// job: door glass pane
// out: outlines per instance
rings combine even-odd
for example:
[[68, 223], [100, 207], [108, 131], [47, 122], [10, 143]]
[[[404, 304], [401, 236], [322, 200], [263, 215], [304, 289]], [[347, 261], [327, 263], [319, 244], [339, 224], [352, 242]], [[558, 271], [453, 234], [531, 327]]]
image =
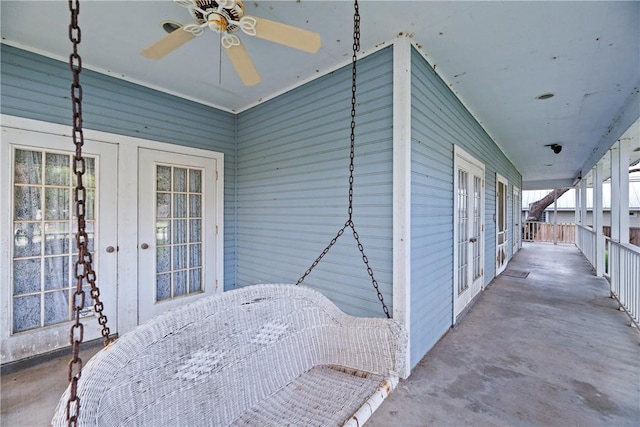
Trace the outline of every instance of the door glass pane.
[[202, 269], [191, 269], [189, 272], [189, 278], [190, 282], [189, 287], [189, 292], [195, 292], [201, 289], [202, 289]]
[[44, 286], [45, 290], [49, 290], [69, 288], [70, 287], [69, 266], [69, 260], [68, 256], [59, 256], [57, 257], [48, 257], [44, 259]]
[[506, 228], [506, 220], [505, 216], [506, 206], [506, 192], [505, 186], [502, 182], [498, 182], [498, 224], [497, 224], [499, 232], [504, 232]]
[[173, 169], [174, 180], [173, 181], [174, 185], [173, 192], [186, 192], [187, 188], [186, 187], [186, 181], [187, 169], [177, 167]]
[[14, 220], [29, 220], [34, 221], [42, 219], [42, 191], [41, 187], [29, 186], [16, 186], [14, 189]]
[[157, 300], [160, 301], [171, 297], [171, 274], [158, 274], [156, 281]]
[[187, 198], [186, 194], [174, 194], [174, 218], [183, 218], [187, 217]]
[[174, 296], [179, 296], [187, 294], [187, 271], [183, 270], [181, 271], [177, 271], [173, 273]]
[[[13, 333], [15, 333], [71, 320], [70, 294], [75, 287], [71, 277], [77, 250], [73, 233], [76, 228], [74, 215], [73, 188], [76, 182], [71, 169], [73, 162], [73, 152], [53, 152], [38, 150], [15, 149], [13, 167], [13, 225], [14, 239], [12, 255], [12, 299]], [[88, 246], [91, 253], [95, 243], [95, 216], [96, 158], [85, 156], [85, 173], [82, 179], [88, 194], [85, 211], [87, 219], [85, 227], [88, 235]]]
[[69, 219], [70, 197], [70, 188], [60, 188], [50, 187], [45, 189], [45, 220], [60, 220]]
[[202, 173], [200, 170], [190, 169], [189, 172], [190, 187], [189, 190], [192, 193], [201, 193], [201, 177]]
[[157, 168], [156, 185], [157, 191], [171, 191], [171, 167], [162, 166], [158, 166]]
[[45, 255], [57, 255], [69, 253], [69, 246], [71, 237], [70, 224], [67, 220], [66, 222], [45, 222], [45, 231], [44, 235], [45, 239], [44, 246]]
[[170, 239], [171, 233], [170, 224], [172, 223], [169, 221], [156, 221], [156, 245], [165, 245], [171, 243]]
[[13, 304], [13, 331], [18, 332], [39, 327], [41, 324], [41, 318], [40, 314], [41, 310], [41, 299], [40, 295], [31, 295], [27, 296], [14, 297]]
[[18, 295], [37, 292], [41, 291], [41, 261], [38, 257], [34, 259], [22, 259], [14, 261], [13, 266], [13, 281], [14, 285], [13, 290], [13, 295]]
[[203, 172], [199, 169], [179, 167], [170, 165], [156, 165], [156, 301], [203, 291], [201, 242], [203, 241], [204, 231], [202, 221], [202, 206], [203, 202], [202, 185]]
[[457, 269], [458, 291], [459, 294], [465, 291], [468, 287], [468, 244], [469, 198], [469, 184], [468, 179], [469, 175], [467, 171], [459, 169], [458, 174], [457, 205], [458, 214], [457, 225], [458, 236], [457, 249], [458, 262]]
[[33, 184], [37, 185], [41, 184], [42, 168], [42, 153], [38, 151], [16, 149], [14, 157], [14, 184]]
[[71, 176], [69, 172], [70, 164], [70, 157], [64, 154], [50, 153], [45, 153], [45, 184], [55, 186], [69, 187], [69, 180]]
[[40, 224], [36, 222], [18, 222], [14, 221], [14, 257], [20, 258], [25, 257], [39, 256], [41, 253], [41, 242], [40, 235], [41, 233]]
[[482, 217], [481, 207], [482, 197], [482, 178], [478, 176], [474, 176], [473, 193], [474, 193], [473, 200], [473, 236], [475, 240], [472, 244], [473, 270], [473, 282], [482, 275], [481, 256], [481, 250], [480, 252], [482, 235], [481, 227], [482, 227], [481, 221]]
[[49, 325], [63, 322], [69, 319], [69, 312], [70, 308], [69, 301], [69, 293], [66, 289], [62, 291], [50, 292], [44, 294], [44, 324]]

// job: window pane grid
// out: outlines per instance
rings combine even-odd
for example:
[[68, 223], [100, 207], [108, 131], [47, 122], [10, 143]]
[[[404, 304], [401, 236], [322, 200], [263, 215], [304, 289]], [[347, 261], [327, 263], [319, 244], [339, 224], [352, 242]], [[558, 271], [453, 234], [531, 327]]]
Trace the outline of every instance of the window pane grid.
[[[12, 257], [13, 268], [12, 275], [12, 326], [14, 333], [65, 322], [71, 320], [72, 293], [75, 289], [75, 280], [72, 276], [73, 268], [77, 253], [72, 227], [75, 222], [73, 195], [74, 180], [71, 166], [73, 157], [71, 153], [20, 149], [15, 149], [13, 167], [13, 223], [14, 239]], [[87, 229], [90, 240], [90, 251], [93, 250], [93, 232], [95, 224], [94, 206], [95, 194], [95, 158], [87, 157], [83, 183], [88, 190], [86, 205], [87, 215]], [[85, 314], [90, 313], [91, 298], [87, 298]]]
[[457, 279], [458, 294], [460, 294], [468, 288], [468, 276], [467, 278], [468, 266], [467, 243], [468, 239], [469, 201], [468, 172], [460, 169], [458, 171], [458, 184], [457, 195], [458, 199], [457, 203], [458, 209], [457, 225], [458, 237], [457, 248], [458, 254]]
[[156, 300], [159, 301], [203, 291], [202, 268], [203, 213], [202, 170], [170, 165], [156, 165]]
[[474, 196], [473, 219], [473, 227], [476, 240], [473, 244], [473, 282], [481, 276], [481, 255], [480, 251], [482, 234], [481, 229], [481, 207], [482, 185], [482, 178], [474, 175]]

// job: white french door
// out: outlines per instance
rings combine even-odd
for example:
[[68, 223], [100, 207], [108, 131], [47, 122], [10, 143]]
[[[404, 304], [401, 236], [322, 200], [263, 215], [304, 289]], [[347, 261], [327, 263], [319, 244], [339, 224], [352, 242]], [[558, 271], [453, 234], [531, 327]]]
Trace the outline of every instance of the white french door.
[[222, 217], [219, 200], [221, 190], [218, 185], [218, 159], [140, 148], [138, 182], [139, 189], [138, 206], [138, 264], [138, 310], [140, 323], [159, 313], [186, 303], [200, 297], [222, 291], [221, 274], [222, 268]]
[[520, 188], [513, 186], [513, 216], [513, 255], [520, 249], [521, 245], [521, 237], [522, 231], [521, 229], [522, 211], [520, 193]]
[[480, 291], [483, 285], [484, 275], [484, 165], [456, 146], [454, 166], [455, 171], [454, 178], [455, 197], [454, 204], [454, 284], [453, 288], [454, 300], [454, 323], [459, 315]]
[[[77, 246], [75, 240], [76, 223], [74, 197], [75, 176], [73, 170], [74, 147], [70, 137], [32, 131], [3, 127], [0, 155], [0, 195], [3, 207], [0, 219], [2, 230], [0, 257], [0, 298], [2, 302], [2, 363], [67, 346], [75, 287], [74, 265], [77, 258]], [[85, 140], [83, 154], [86, 158], [86, 170], [83, 181], [87, 191], [85, 214], [89, 244], [101, 299], [111, 332], [118, 332], [116, 315], [117, 269], [117, 145]], [[84, 320], [84, 341], [99, 338], [101, 328], [93, 312], [88, 282], [86, 285], [85, 309], [82, 313]]]
[[508, 240], [507, 231], [507, 198], [508, 180], [499, 174], [496, 174], [496, 276], [505, 270], [508, 261], [507, 244]]

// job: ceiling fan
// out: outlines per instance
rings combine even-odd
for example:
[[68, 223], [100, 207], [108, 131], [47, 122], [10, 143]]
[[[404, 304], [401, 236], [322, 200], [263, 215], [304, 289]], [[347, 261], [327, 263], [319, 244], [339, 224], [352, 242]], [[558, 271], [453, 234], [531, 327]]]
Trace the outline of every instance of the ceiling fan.
[[243, 83], [248, 86], [254, 85], [262, 81], [247, 51], [237, 34], [240, 30], [246, 34], [311, 53], [316, 53], [322, 44], [320, 34], [281, 23], [253, 16], [244, 15], [244, 6], [241, 0], [173, 0], [178, 4], [188, 9], [190, 13], [197, 23], [185, 25], [173, 31], [141, 52], [143, 56], [152, 59], [159, 59], [196, 37], [202, 34], [207, 27], [213, 31], [221, 34], [221, 44], [228, 56]]

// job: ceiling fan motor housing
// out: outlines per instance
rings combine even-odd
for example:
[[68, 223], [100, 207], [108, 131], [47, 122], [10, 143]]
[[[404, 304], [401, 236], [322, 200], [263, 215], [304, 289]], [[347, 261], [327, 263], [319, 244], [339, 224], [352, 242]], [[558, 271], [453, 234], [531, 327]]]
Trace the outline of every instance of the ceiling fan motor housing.
[[[215, 1], [217, 0], [195, 0], [197, 8], [189, 8], [190, 13], [199, 24], [203, 24], [207, 23], [210, 29], [216, 32], [226, 32], [230, 33], [238, 31], [240, 28], [229, 21], [238, 22], [244, 15], [244, 7], [241, 1], [225, 0]], [[203, 15], [202, 11], [206, 12]]]

